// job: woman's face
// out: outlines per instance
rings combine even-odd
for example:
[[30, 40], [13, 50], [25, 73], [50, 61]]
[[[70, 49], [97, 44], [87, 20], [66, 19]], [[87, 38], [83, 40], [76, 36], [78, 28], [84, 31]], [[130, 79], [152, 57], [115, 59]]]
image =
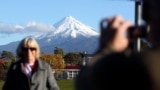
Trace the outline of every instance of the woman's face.
[[22, 48], [23, 54], [24, 59], [23, 57], [24, 60], [25, 58], [25, 62], [30, 63], [34, 63], [34, 62], [36, 59], [36, 48], [29, 47], [26, 47]]

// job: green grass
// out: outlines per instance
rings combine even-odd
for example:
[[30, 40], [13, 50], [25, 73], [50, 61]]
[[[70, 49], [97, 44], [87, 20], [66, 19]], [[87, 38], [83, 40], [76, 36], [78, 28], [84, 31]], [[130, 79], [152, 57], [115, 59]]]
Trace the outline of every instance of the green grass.
[[[57, 82], [60, 88], [60, 90], [74, 90], [74, 80], [68, 80], [65, 79], [61, 80], [57, 80]], [[2, 85], [3, 87], [4, 82], [1, 82], [0, 80], [0, 90], [2, 90]]]
[[64, 79], [62, 80], [58, 80], [57, 82], [60, 88], [60, 90], [74, 90], [74, 80], [68, 80]]
[[0, 81], [0, 90], [2, 90], [2, 89], [4, 82], [2, 81]]

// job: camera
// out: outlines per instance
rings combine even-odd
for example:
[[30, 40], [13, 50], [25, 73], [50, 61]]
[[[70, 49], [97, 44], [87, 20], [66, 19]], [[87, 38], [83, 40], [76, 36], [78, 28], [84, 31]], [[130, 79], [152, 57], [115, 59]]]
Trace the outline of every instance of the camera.
[[[147, 25], [141, 25], [137, 26], [132, 26], [128, 28], [127, 32], [127, 36], [130, 40], [134, 40], [138, 38], [145, 39], [147, 38], [147, 35], [149, 31], [149, 29]], [[109, 30], [110, 27], [108, 27], [108, 23], [107, 20], [103, 19], [100, 24], [101, 30], [101, 31], [105, 30]]]
[[149, 31], [147, 27], [147, 25], [142, 25], [138, 26], [135, 26], [129, 27], [127, 31], [127, 35], [129, 39], [134, 39], [139, 38], [146, 39], [147, 37], [147, 35]]

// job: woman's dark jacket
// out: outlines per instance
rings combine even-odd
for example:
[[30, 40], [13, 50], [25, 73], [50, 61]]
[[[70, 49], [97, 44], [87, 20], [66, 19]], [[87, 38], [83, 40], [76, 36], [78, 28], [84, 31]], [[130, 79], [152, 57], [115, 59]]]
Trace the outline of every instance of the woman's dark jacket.
[[41, 60], [37, 60], [37, 67], [34, 72], [31, 78], [31, 79], [26, 75], [24, 70], [23, 68], [23, 64], [22, 60], [20, 60], [16, 62], [11, 65], [9, 71], [8, 69], [7, 77], [6, 81], [3, 87], [3, 90], [59, 90], [59, 88], [52, 72], [52, 70], [49, 64]]

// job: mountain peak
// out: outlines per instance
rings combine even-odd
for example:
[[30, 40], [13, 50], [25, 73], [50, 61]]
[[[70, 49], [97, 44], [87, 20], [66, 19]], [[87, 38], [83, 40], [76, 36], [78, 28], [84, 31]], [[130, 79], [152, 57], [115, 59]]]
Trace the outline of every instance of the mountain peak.
[[71, 16], [67, 16], [65, 17], [53, 26], [57, 27], [56, 28], [56, 32], [55, 30], [54, 34], [62, 34], [60, 35], [66, 37], [70, 36], [74, 38], [75, 38], [78, 36], [76, 35], [81, 36], [86, 36], [84, 37], [89, 36], [87, 37], [92, 36], [99, 35], [94, 29], [82, 23]]
[[72, 21], [70, 20], [74, 20], [76, 19], [71, 16], [67, 16], [63, 18], [65, 19], [63, 20]]
[[80, 22], [71, 16], [67, 16], [65, 17], [58, 22], [53, 26], [58, 27], [63, 24], [72, 24], [76, 22], [77, 23], [82, 23]]

